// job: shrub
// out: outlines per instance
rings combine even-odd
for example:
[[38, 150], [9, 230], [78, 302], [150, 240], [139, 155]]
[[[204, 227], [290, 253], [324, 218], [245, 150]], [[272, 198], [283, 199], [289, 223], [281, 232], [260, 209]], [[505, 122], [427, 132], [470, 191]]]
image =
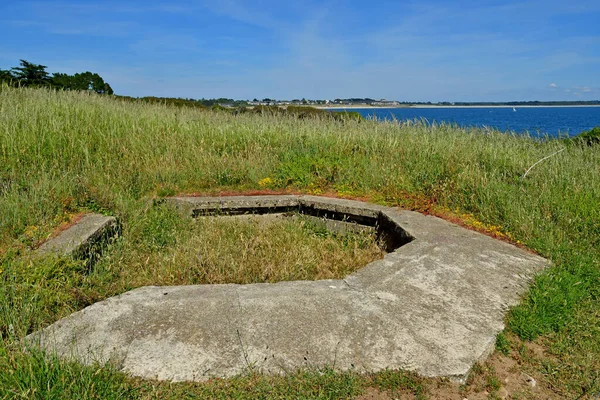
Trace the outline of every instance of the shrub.
[[575, 137], [576, 140], [589, 146], [600, 144], [600, 127], [596, 126], [598, 127], [595, 127], [589, 131], [583, 132], [581, 133]]

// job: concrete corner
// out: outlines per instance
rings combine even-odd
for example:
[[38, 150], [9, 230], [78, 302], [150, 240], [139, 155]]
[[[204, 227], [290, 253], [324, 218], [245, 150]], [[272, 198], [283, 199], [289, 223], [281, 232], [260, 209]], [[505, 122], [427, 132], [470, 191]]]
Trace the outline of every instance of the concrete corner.
[[77, 258], [83, 259], [92, 257], [109, 239], [117, 236], [120, 232], [120, 227], [117, 218], [94, 213], [84, 215], [80, 220], [57, 236], [45, 242], [36, 250], [36, 254], [41, 255], [55, 254], [60, 255], [67, 255]]

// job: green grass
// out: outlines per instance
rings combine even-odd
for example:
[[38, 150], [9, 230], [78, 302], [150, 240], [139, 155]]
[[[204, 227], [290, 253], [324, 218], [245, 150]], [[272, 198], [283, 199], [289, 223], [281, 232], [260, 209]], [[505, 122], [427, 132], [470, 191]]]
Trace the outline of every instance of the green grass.
[[[492, 227], [552, 260], [553, 266], [536, 280], [520, 305], [512, 309], [507, 319], [508, 332], [526, 340], [542, 340], [550, 358], [533, 366], [561, 396], [570, 397], [600, 392], [600, 178], [600, 152], [596, 146], [568, 145], [565, 150], [535, 167], [524, 180], [521, 176], [532, 164], [566, 146], [559, 140], [542, 141], [488, 130], [466, 129], [449, 125], [430, 126], [420, 123], [337, 121], [328, 118], [224, 113], [118, 101], [101, 96], [30, 89], [15, 89], [2, 86], [0, 90], [0, 369], [0, 398], [17, 396], [51, 398], [62, 391], [83, 398], [106, 397], [107, 390], [128, 397], [154, 396], [149, 383], [131, 380], [113, 371], [72, 365], [22, 352], [17, 344], [23, 335], [96, 301], [143, 284], [168, 282], [146, 278], [131, 282], [127, 277], [124, 266], [139, 262], [143, 253], [158, 259], [184, 243], [177, 237], [188, 228], [179, 219], [167, 217], [160, 226], [148, 225], [149, 199], [176, 193], [211, 193], [267, 189], [366, 197], [378, 203], [458, 216], [469, 214], [474, 226]], [[29, 253], [56, 227], [81, 210], [94, 210], [119, 216], [124, 224], [123, 239], [108, 250], [106, 258], [89, 274], [82, 263], [66, 259], [34, 260]], [[229, 386], [258, 388], [280, 384], [278, 397], [350, 396], [374, 381], [354, 374], [326, 372], [285, 378], [243, 377], [214, 386], [157, 386], [161, 397], [174, 397], [178, 390], [200, 395], [206, 389], [225, 397]], [[84, 376], [85, 387], [71, 384], [74, 376]], [[501, 339], [501, 351], [509, 349]]]
[[96, 265], [92, 273], [98, 277], [94, 287], [115, 285], [119, 288], [152, 285], [169, 285], [272, 282], [296, 280], [337, 279], [342, 278], [372, 261], [383, 257], [384, 252], [378, 245], [374, 232], [362, 232], [332, 233], [327, 230], [324, 223], [293, 215], [274, 218], [266, 216], [254, 217], [203, 217], [193, 220], [183, 218], [173, 209], [163, 206], [154, 206], [149, 209], [136, 225], [126, 232], [126, 239], [113, 246], [109, 254]]

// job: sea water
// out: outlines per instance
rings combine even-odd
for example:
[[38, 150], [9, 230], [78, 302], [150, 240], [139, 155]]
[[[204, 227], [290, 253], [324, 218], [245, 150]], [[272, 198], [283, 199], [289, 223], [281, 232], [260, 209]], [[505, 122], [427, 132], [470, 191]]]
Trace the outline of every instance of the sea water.
[[423, 119], [430, 123], [450, 123], [465, 127], [485, 127], [522, 134], [527, 133], [535, 137], [553, 136], [573, 136], [600, 125], [600, 107], [590, 106], [592, 107], [514, 107], [490, 107], [486, 108], [470, 107], [427, 108], [412, 107], [408, 108], [359, 108], [345, 109], [349, 111], [356, 111], [367, 118], [372, 118], [403, 121], [408, 120]]

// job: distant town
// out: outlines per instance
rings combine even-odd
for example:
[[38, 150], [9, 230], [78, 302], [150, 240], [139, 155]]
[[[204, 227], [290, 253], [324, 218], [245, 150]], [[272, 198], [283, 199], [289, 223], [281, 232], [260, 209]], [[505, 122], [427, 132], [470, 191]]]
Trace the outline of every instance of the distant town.
[[195, 100], [201, 103], [206, 102], [212, 103], [207, 105], [218, 104], [222, 106], [286, 106], [290, 105], [299, 106], [304, 105], [308, 106], [343, 107], [400, 107], [427, 106], [533, 106], [567, 106], [590, 105], [600, 105], [600, 100], [588, 101], [521, 101], [499, 102], [415, 102], [392, 100], [366, 98], [328, 99], [320, 100], [306, 99], [281, 100], [266, 98], [261, 100], [255, 99], [246, 101], [229, 99]]
[[382, 99], [362, 98], [335, 99], [331, 100], [327, 99], [322, 100], [306, 99], [281, 100], [268, 98], [248, 100], [237, 100], [226, 98], [204, 99], [161, 97], [150, 96], [146, 97], [136, 97], [113, 95], [118, 98], [129, 101], [138, 101], [150, 103], [169, 104], [169, 105], [206, 108], [207, 107], [233, 109], [261, 107], [277, 107], [286, 108], [290, 106], [298, 107], [329, 108], [333, 109], [340, 108], [363, 108], [378, 107], [382, 108], [437, 107], [524, 107], [547, 106], [600, 106], [600, 100], [588, 101], [522, 101], [500, 102], [412, 102]]
[[266, 98], [262, 100], [255, 99], [251, 101], [248, 101], [248, 105], [278, 105], [282, 106], [291, 105], [307, 105], [330, 106], [341, 106], [350, 105], [355, 106], [359, 105], [372, 106], [378, 106], [387, 107], [400, 106], [403, 104], [398, 101], [391, 101], [383, 99], [376, 100], [369, 98], [353, 98], [345, 99], [323, 100], [297, 99], [291, 100], [278, 100]]

